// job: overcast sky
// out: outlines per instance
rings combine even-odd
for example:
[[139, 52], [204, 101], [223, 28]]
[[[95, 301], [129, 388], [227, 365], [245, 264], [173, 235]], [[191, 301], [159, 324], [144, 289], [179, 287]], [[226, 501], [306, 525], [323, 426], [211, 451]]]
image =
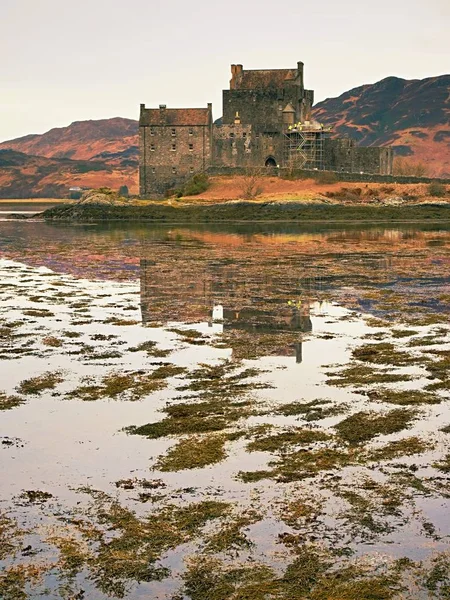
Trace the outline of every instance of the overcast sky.
[[221, 115], [221, 90], [229, 85], [231, 63], [242, 63], [245, 68], [293, 68], [299, 60], [305, 62], [305, 87], [315, 90], [315, 101], [336, 96], [354, 87], [393, 75], [409, 79], [450, 73], [450, 0], [322, 0], [318, 2], [298, 0], [229, 0], [222, 2], [199, 0], [54, 0], [0, 0], [0, 141], [31, 133], [42, 133], [53, 127], [65, 126], [74, 121], [119, 116], [137, 118], [140, 102], [152, 107], [164, 103], [171, 107], [206, 106], [207, 102], [213, 102], [214, 119]]

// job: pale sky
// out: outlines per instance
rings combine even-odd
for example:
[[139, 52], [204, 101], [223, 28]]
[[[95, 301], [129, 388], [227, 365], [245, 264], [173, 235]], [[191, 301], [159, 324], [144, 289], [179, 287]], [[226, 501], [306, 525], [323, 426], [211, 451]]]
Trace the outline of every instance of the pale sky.
[[247, 69], [296, 67], [298, 60], [305, 62], [305, 85], [314, 90], [316, 102], [342, 93], [354, 87], [393, 75], [411, 80], [450, 72], [450, 0], [322, 0], [318, 2], [298, 0], [229, 0], [222, 2], [199, 0], [74, 0], [0, 0], [0, 141], [67, 125], [74, 121], [119, 116], [137, 119], [141, 102], [148, 106], [201, 107], [212, 101], [214, 118], [221, 116], [221, 90], [228, 86], [231, 63], [242, 63]]

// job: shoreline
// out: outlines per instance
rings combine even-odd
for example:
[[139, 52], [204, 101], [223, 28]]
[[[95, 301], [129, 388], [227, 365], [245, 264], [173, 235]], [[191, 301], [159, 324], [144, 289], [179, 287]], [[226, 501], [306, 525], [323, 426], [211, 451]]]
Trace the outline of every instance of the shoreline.
[[392, 206], [381, 205], [305, 204], [290, 201], [286, 203], [262, 203], [242, 202], [177, 206], [159, 205], [154, 203], [146, 205], [68, 204], [62, 204], [48, 209], [30, 218], [53, 222], [103, 223], [108, 222], [187, 223], [259, 222], [274, 223], [286, 222], [331, 223], [385, 223], [444, 222], [450, 221], [450, 204], [424, 204]]

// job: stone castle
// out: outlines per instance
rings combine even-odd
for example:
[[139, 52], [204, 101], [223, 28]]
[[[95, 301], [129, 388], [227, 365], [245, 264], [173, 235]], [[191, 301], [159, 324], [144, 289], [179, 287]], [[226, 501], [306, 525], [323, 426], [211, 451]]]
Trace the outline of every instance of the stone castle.
[[298, 61], [296, 69], [244, 70], [242, 65], [231, 65], [230, 90], [223, 90], [223, 116], [214, 123], [211, 103], [204, 108], [171, 109], [161, 104], [157, 109], [147, 108], [141, 103], [139, 126], [140, 154], [140, 196], [145, 197], [159, 197], [179, 187], [194, 174], [200, 172], [215, 172], [232, 173], [234, 169], [288, 169], [325, 170], [356, 173], [392, 174], [393, 151], [388, 147], [359, 147], [348, 137], [332, 137], [332, 130], [313, 120], [311, 116], [314, 92], [304, 88], [304, 64]]

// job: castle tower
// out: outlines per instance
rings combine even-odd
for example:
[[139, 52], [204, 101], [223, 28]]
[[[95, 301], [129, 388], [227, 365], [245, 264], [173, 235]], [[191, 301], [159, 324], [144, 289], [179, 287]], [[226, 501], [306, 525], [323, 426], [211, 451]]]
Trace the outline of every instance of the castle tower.
[[294, 125], [295, 121], [296, 112], [294, 108], [291, 103], [288, 103], [282, 112], [282, 121], [285, 126]]

